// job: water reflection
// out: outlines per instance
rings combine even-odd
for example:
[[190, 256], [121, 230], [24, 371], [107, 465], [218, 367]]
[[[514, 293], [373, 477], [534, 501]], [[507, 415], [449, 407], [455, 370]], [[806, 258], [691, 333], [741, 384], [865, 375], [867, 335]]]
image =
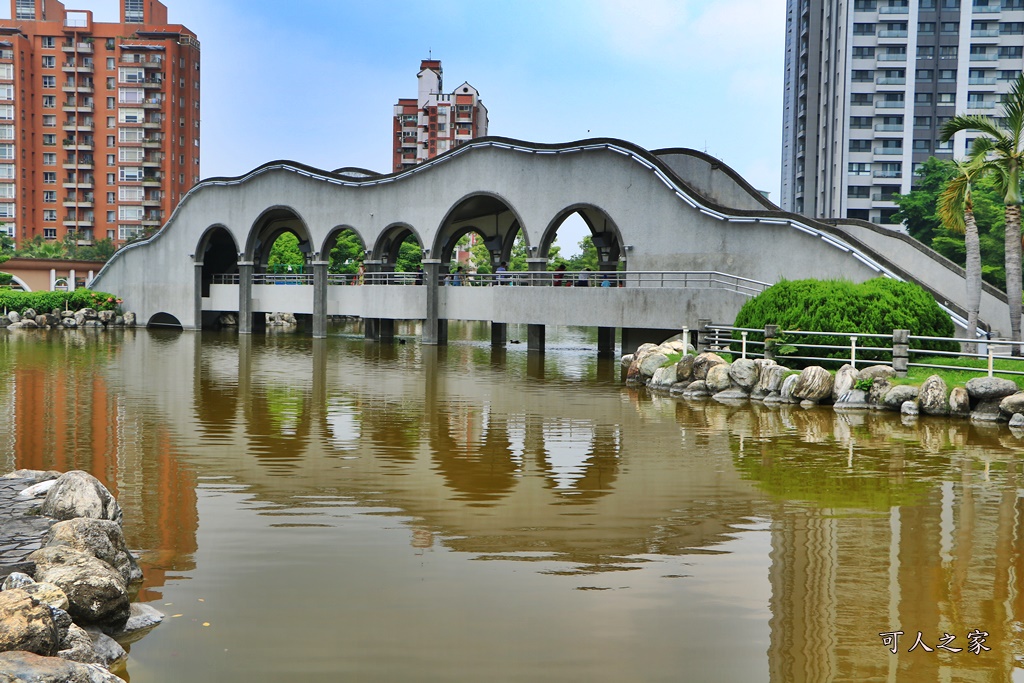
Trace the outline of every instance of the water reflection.
[[[5, 467], [89, 469], [115, 491], [125, 508], [129, 544], [145, 552], [147, 600], [181, 588], [182, 577], [209, 582], [236, 555], [247, 568], [274, 567], [285, 557], [317, 558], [328, 573], [375, 558], [440, 562], [440, 556], [482, 560], [497, 570], [496, 610], [520, 610], [516, 590], [549, 591], [554, 584], [525, 579], [516, 566], [547, 582], [564, 579], [591, 595], [551, 603], [580, 613], [578, 627], [602, 609], [619, 625], [629, 615], [628, 652], [616, 651], [643, 680], [659, 680], [652, 670], [684, 657], [661, 641], [666, 619], [682, 638], [702, 643], [703, 633], [762, 628], [765, 642], [741, 656], [765, 667], [747, 678], [780, 681], [864, 680], [1010, 680], [1024, 649], [1020, 620], [1024, 575], [1018, 465], [1021, 441], [1005, 428], [934, 419], [907, 420], [888, 414], [679, 401], [621, 387], [615, 362], [599, 361], [574, 341], [541, 357], [517, 348], [491, 350], [486, 327], [457, 331], [449, 348], [364, 343], [358, 336], [313, 340], [289, 335], [167, 334], [0, 336], [0, 369], [9, 380], [0, 394], [0, 431], [13, 437], [0, 451]], [[931, 648], [945, 632], [962, 648], [971, 629], [989, 632], [987, 654], [907, 652], [919, 630]], [[339, 550], [377, 514], [391, 519], [357, 555]], [[426, 610], [470, 610], [453, 577], [448, 607], [404, 597]], [[722, 642], [701, 654], [716, 667], [728, 667], [738, 645]], [[557, 635], [540, 626], [520, 635], [528, 650]], [[306, 594], [294, 610], [279, 614], [284, 630], [299, 629]], [[879, 632], [905, 631], [896, 656], [883, 647]], [[561, 617], [541, 602], [531, 617], [545, 623]], [[389, 631], [411, 617], [400, 610], [378, 626]], [[392, 527], [401, 531], [401, 550], [380, 541]], [[446, 564], [463, 581], [483, 570]], [[230, 547], [234, 555], [198, 562], [197, 558]], [[222, 618], [245, 614], [248, 608], [232, 602]], [[604, 590], [625, 590], [631, 597], [599, 598]], [[724, 681], [713, 667], [695, 679]], [[608, 664], [613, 648], [592, 655]], [[767, 598], [751, 598], [762, 583]]]

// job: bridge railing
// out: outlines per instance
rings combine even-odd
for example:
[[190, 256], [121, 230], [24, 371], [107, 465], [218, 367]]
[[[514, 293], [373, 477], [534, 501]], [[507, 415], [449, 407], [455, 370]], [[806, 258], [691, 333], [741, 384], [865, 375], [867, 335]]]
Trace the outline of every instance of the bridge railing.
[[[613, 272], [581, 271], [542, 271], [536, 272], [510, 271], [501, 273], [448, 273], [439, 275], [439, 285], [487, 287], [492, 286], [573, 287], [682, 288], [725, 289], [749, 296], [756, 295], [768, 287], [768, 283], [715, 271], [635, 271]], [[423, 272], [369, 273], [361, 274], [328, 274], [328, 285], [424, 285]], [[266, 285], [313, 285], [313, 275], [309, 273], [258, 273], [253, 275], [253, 284]], [[213, 284], [239, 285], [239, 274], [214, 274]]]

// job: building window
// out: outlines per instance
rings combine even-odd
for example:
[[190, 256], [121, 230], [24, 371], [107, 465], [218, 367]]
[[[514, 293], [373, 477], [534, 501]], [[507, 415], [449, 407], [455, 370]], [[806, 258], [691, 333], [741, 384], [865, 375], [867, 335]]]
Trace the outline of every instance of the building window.
[[931, 147], [931, 141], [927, 139], [915, 139], [913, 142], [913, 150], [916, 152], [926, 152], [930, 151]]
[[0, 184], [0, 198], [4, 198], [11, 199], [15, 198], [15, 185], [11, 183], [7, 183], [3, 184]]
[[936, 26], [935, 22], [919, 22], [918, 27], [918, 35], [931, 35], [935, 33]]
[[1024, 22], [1005, 22], [1000, 24], [999, 29], [1001, 35], [1019, 35], [1024, 34]]
[[848, 174], [852, 176], [869, 176], [871, 173], [869, 163], [848, 163]]
[[849, 152], [869, 152], [871, 148], [871, 140], [865, 140], [851, 139], [849, 142]]
[[43, 127], [56, 127], [56, 115], [42, 115], [42, 123]]
[[941, 22], [940, 27], [940, 32], [943, 34], [959, 34], [959, 22]]
[[914, 116], [914, 128], [931, 128], [932, 117], [930, 116]]
[[57, 219], [57, 211], [54, 209], [44, 209], [43, 212], [43, 220], [47, 222], [55, 222]]
[[933, 80], [933, 76], [934, 72], [930, 69], [917, 69], [915, 75], [917, 82], [930, 82]]
[[142, 231], [141, 226], [121, 225], [118, 228], [118, 234], [119, 240], [124, 241], [131, 240], [141, 235]]
[[137, 67], [123, 67], [119, 69], [119, 79], [121, 83], [129, 83], [134, 84], [143, 83], [145, 79], [145, 74], [144, 69]]
[[2, 124], [0, 127], [0, 140], [14, 140], [14, 128], [13, 124]]
[[872, 82], [873, 80], [873, 71], [869, 70], [851, 70], [851, 81], [855, 83]]
[[33, 21], [36, 19], [35, 4], [34, 0], [16, 0], [15, 5], [15, 19], [20, 20], [26, 20]]
[[119, 141], [123, 143], [139, 143], [143, 141], [144, 129], [140, 128], [119, 128], [118, 131]]
[[1018, 46], [1000, 46], [998, 50], [998, 57], [1001, 59], [1021, 59], [1024, 55], [1024, 46]]
[[115, 67], [115, 58], [113, 57], [108, 57], [106, 61], [107, 66], [107, 70], [113, 70]]
[[938, 71], [939, 82], [956, 82], [956, 77], [957, 71], [954, 69], [942, 69]]
[[45, 88], [51, 89], [56, 87], [56, 76], [52, 75], [43, 75], [42, 78], [42, 87]]
[[12, 164], [0, 164], [0, 179], [15, 179], [15, 166]]
[[144, 23], [144, 11], [143, 4], [144, 0], [124, 0], [124, 19], [125, 23]]
[[937, 103], [941, 105], [950, 105], [955, 104], [955, 93], [939, 93], [938, 96]]
[[14, 100], [14, 85], [0, 85], [0, 100]]
[[119, 200], [127, 202], [138, 201], [142, 201], [144, 198], [144, 188], [140, 186], [122, 186], [118, 188]]
[[0, 120], [14, 120], [14, 106], [8, 104], [6, 105], [0, 105]]
[[118, 113], [120, 123], [142, 123], [144, 119], [144, 110], [140, 109], [119, 108]]
[[851, 93], [851, 101], [850, 99], [851, 106], [871, 106], [872, 102], [872, 97], [871, 93]]
[[938, 54], [939, 59], [958, 59], [958, 46], [940, 46]]
[[44, 228], [44, 238], [48, 240], [56, 240], [56, 228]]
[[119, 103], [124, 104], [141, 104], [144, 100], [144, 89], [140, 88], [119, 88]]
[[935, 54], [935, 46], [930, 46], [918, 45], [917, 48], [917, 54], [916, 52], [917, 59], [930, 59], [934, 58]]
[[0, 64], [0, 79], [5, 80], [13, 80], [13, 64]]
[[56, 191], [51, 190], [43, 191], [43, 203], [56, 203], [57, 199], [57, 195]]
[[142, 180], [142, 169], [137, 167], [123, 167], [119, 169], [119, 179], [123, 182], [137, 182]]
[[848, 186], [848, 197], [852, 199], [868, 199], [870, 196], [870, 186]]
[[15, 148], [14, 144], [8, 143], [0, 143], [0, 159], [13, 160], [15, 157]]
[[56, 108], [56, 95], [42, 95], [42, 108]]
[[853, 35], [860, 36], [875, 35], [875, 24], [871, 23], [854, 23]]
[[874, 59], [875, 55], [875, 48], [873, 47], [856, 46], [852, 48], [852, 59]]
[[109, 223], [117, 221], [116, 216], [116, 212], [112, 210], [111, 210], [107, 212], [107, 222]]
[[107, 192], [106, 197], [108, 205], [109, 204], [113, 204], [116, 200], [116, 196], [114, 192]]
[[43, 55], [41, 59], [42, 61], [42, 68], [50, 69], [55, 68], [56, 64], [56, 57], [52, 55]]
[[0, 202], [0, 218], [15, 218], [15, 204], [12, 202]]
[[56, 172], [43, 172], [43, 184], [56, 184], [57, 176]]
[[[144, 149], [140, 147], [123, 147], [118, 149], [118, 162], [138, 163], [143, 161]], [[113, 164], [113, 160], [111, 158], [111, 165]]]
[[56, 166], [57, 162], [57, 157], [56, 153], [43, 153], [43, 165], [48, 166]]
[[56, 134], [42, 134], [42, 141], [44, 146], [56, 146]]
[[45, 36], [41, 38], [41, 47], [47, 49], [51, 49], [55, 48], [56, 42], [55, 37], [51, 36]]
[[850, 129], [870, 129], [872, 125], [872, 117], [868, 116], [850, 116]]
[[118, 209], [119, 220], [142, 220], [144, 211], [143, 206], [120, 206]]

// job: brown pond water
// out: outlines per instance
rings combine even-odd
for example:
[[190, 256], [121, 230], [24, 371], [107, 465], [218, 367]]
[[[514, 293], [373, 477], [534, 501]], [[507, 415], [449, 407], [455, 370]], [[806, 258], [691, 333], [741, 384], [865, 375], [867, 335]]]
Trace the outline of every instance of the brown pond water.
[[[838, 415], [830, 410], [682, 402], [621, 386], [617, 364], [595, 360], [596, 342], [577, 330], [549, 333], [549, 353], [530, 357], [521, 345], [495, 352], [484, 342], [486, 327], [452, 328], [460, 339], [445, 348], [367, 343], [339, 328], [327, 341], [293, 335], [133, 333], [0, 334], [0, 468], [86, 469], [108, 484], [124, 508], [129, 545], [141, 551], [146, 580], [140, 596], [168, 615], [165, 623], [132, 647], [126, 675], [134, 682], [328, 680], [377, 681], [1024, 681], [1024, 514], [1021, 440], [1006, 428], [876, 414]], [[974, 630], [988, 633], [977, 655], [968, 650]], [[893, 655], [879, 633], [902, 630]]]

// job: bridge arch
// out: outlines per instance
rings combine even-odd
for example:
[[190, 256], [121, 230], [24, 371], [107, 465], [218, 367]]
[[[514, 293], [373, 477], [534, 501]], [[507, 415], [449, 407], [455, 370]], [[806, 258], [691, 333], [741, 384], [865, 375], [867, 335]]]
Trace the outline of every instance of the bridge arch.
[[205, 231], [200, 238], [195, 251], [195, 259], [202, 263], [201, 286], [201, 296], [206, 297], [210, 296], [210, 287], [213, 282], [215, 275], [238, 273], [238, 265], [239, 249], [235, 237], [227, 227], [222, 224], [214, 224]]
[[250, 230], [244, 254], [246, 260], [252, 261], [255, 273], [265, 272], [273, 244], [283, 234], [289, 232], [295, 235], [298, 240], [299, 250], [303, 253], [307, 266], [313, 254], [313, 249], [310, 232], [307, 223], [294, 208], [284, 205], [274, 205], [263, 211], [254, 223]]
[[407, 223], [399, 222], [387, 226], [381, 233], [371, 252], [372, 259], [380, 261], [383, 267], [393, 269], [398, 260], [402, 243], [407, 241], [410, 236], [418, 243], [421, 253], [424, 247], [422, 238], [415, 228]]
[[566, 219], [575, 214], [579, 215], [590, 230], [590, 236], [597, 250], [599, 268], [603, 271], [613, 271], [617, 269], [620, 258], [625, 256], [624, 242], [618, 225], [605, 210], [598, 206], [588, 203], [577, 203], [568, 206], [558, 212], [545, 229], [539, 245], [538, 256], [547, 257], [559, 229]]
[[491, 257], [492, 268], [502, 261], [510, 258], [516, 235], [522, 232], [529, 253], [530, 242], [519, 213], [506, 199], [492, 192], [481, 191], [469, 193], [461, 198], [450, 208], [441, 222], [430, 250], [432, 257], [440, 259], [443, 267], [450, 262], [452, 254], [459, 239], [471, 232], [476, 232], [482, 237]]
[[167, 312], [158, 312], [150, 317], [147, 323], [146, 327], [172, 328], [183, 329], [183, 326], [177, 317]]
[[[332, 228], [323, 242], [319, 252], [322, 260], [329, 262], [329, 271], [333, 273], [347, 272], [352, 273], [356, 272], [357, 264], [364, 260], [366, 253], [366, 242], [359, 230], [349, 224], [341, 224]], [[343, 261], [335, 263], [331, 254], [340, 243], [341, 248], [339, 252], [339, 258]], [[353, 235], [357, 243], [353, 243], [351, 239], [343, 239], [346, 234]], [[358, 263], [348, 263], [349, 259]]]

